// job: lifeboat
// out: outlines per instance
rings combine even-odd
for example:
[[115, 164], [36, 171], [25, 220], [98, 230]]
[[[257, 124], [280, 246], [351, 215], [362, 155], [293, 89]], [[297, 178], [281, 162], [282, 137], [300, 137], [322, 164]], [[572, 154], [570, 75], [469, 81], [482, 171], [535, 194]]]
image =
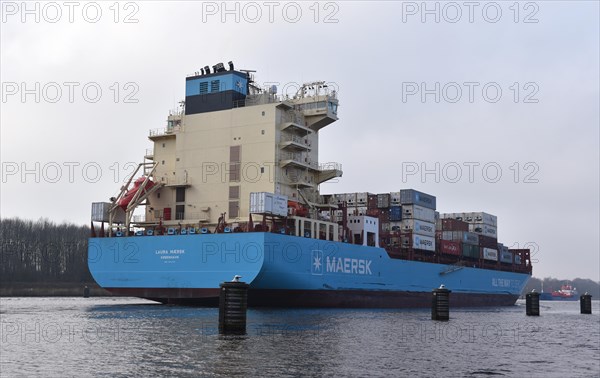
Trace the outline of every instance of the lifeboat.
[[292, 215], [302, 217], [306, 217], [308, 213], [307, 209], [303, 206], [297, 202], [293, 201], [288, 201], [288, 209], [291, 209], [290, 215]]
[[126, 210], [129, 204], [134, 197], [138, 191], [142, 190], [142, 195], [143, 194], [150, 190], [155, 184], [153, 181], [149, 180], [148, 181], [143, 189], [141, 187], [141, 186], [147, 178], [143, 176], [135, 180], [132, 188], [127, 191], [123, 197], [119, 200], [118, 205], [124, 210]]

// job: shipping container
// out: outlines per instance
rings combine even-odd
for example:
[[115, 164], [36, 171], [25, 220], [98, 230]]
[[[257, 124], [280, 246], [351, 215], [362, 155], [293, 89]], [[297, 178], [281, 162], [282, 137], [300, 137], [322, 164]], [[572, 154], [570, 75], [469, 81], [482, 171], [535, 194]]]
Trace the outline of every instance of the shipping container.
[[481, 257], [486, 260], [497, 261], [498, 261], [498, 252], [496, 249], [488, 248], [481, 248]]
[[369, 209], [365, 206], [360, 206], [358, 207], [357, 208], [357, 214], [360, 216], [366, 216], [367, 214], [367, 209]]
[[342, 205], [345, 201], [345, 194], [334, 194], [334, 202], [339, 205]]
[[513, 255], [511, 252], [505, 251], [500, 251], [500, 262], [505, 263], [512, 264], [513, 260]]
[[380, 222], [389, 222], [390, 220], [390, 210], [388, 209], [380, 209], [379, 212], [379, 217]]
[[478, 246], [477, 245], [465, 244], [463, 242], [462, 247], [462, 254], [463, 256], [472, 258], [479, 259], [480, 255], [480, 250]]
[[482, 235], [495, 238], [497, 239], [497, 231], [496, 227], [481, 223], [469, 223], [468, 226], [470, 232], [473, 232]]
[[389, 220], [392, 221], [398, 221], [402, 220], [402, 210], [401, 206], [392, 206], [390, 207], [389, 216]]
[[388, 193], [384, 193], [382, 194], [378, 194], [377, 197], [377, 207], [380, 208], [388, 208], [390, 205], [390, 194]]
[[485, 248], [497, 248], [497, 238], [482, 235], [478, 235], [479, 239], [479, 246]]
[[521, 256], [519, 255], [514, 255], [514, 263], [518, 265], [521, 265]]
[[447, 240], [441, 240], [439, 246], [440, 244], [440, 253], [445, 254], [459, 256], [461, 255], [461, 243], [453, 241]]
[[471, 245], [479, 245], [479, 240], [480, 236], [474, 233], [469, 232], [465, 231], [442, 231], [442, 240], [448, 240], [460, 242]]
[[356, 200], [356, 193], [348, 193], [346, 194], [345, 195], [345, 200], [347, 204], [347, 206], [356, 206], [357, 201]]
[[370, 209], [377, 209], [378, 207], [378, 197], [377, 195], [369, 194], [368, 199], [367, 207]]
[[348, 218], [350, 216], [354, 216], [358, 215], [358, 208], [354, 207], [347, 207], [346, 210]]
[[391, 192], [390, 195], [390, 205], [400, 205], [400, 192]]
[[409, 248], [428, 251], [435, 252], [435, 239], [432, 237], [409, 233], [401, 234], [402, 248]]
[[417, 205], [431, 209], [436, 210], [436, 197], [428, 194], [417, 191], [413, 189], [405, 189], [400, 191], [400, 204], [413, 205]]
[[435, 219], [435, 210], [416, 205], [403, 205], [402, 208], [402, 219], [416, 219], [434, 223]]
[[365, 192], [359, 192], [361, 193], [356, 193], [356, 202], [357, 206], [367, 206], [369, 193]]
[[381, 211], [379, 209], [375, 208], [376, 209], [370, 208], [368, 208], [367, 211], [367, 216], [376, 217], [374, 218], [379, 218], [380, 216]]
[[288, 197], [281, 195], [265, 192], [252, 192], [250, 195], [250, 213], [257, 214], [270, 214], [280, 216], [287, 216], [288, 202]]
[[441, 229], [444, 231], [469, 231], [469, 224], [463, 221], [457, 220], [452, 218], [448, 218], [446, 219], [442, 219], [442, 225]]
[[390, 222], [390, 231], [393, 232], [401, 232], [402, 228], [402, 222]]
[[381, 224], [381, 230], [385, 232], [389, 232], [390, 230], [390, 223], [388, 222], [379, 223]]
[[435, 237], [435, 224], [433, 223], [412, 219], [405, 219], [401, 222], [402, 224], [402, 231], [412, 232], [412, 233], [421, 235]]
[[[92, 204], [92, 209], [91, 220], [95, 222], [109, 222], [109, 209], [113, 204], [109, 202], [97, 202]], [[125, 223], [125, 211], [121, 207], [117, 207], [114, 213], [113, 223]]]
[[470, 213], [465, 213], [472, 219], [468, 222], [477, 223], [481, 223], [496, 227], [497, 227], [497, 216], [488, 213], [482, 212], [472, 212]]

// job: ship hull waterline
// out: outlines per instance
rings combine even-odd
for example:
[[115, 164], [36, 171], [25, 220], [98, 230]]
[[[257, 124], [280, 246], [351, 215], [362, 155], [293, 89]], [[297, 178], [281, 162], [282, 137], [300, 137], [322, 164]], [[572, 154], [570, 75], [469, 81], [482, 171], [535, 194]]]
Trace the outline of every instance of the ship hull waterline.
[[[428, 308], [431, 304], [432, 292], [383, 292], [352, 290], [321, 291], [307, 290], [254, 290], [250, 289], [248, 293], [248, 307], [298, 308]], [[114, 295], [118, 296], [143, 298], [165, 304], [204, 307], [219, 307], [219, 289], [177, 289], [159, 288], [155, 289], [139, 288], [105, 288]], [[451, 307], [488, 307], [513, 306], [520, 295], [508, 294], [472, 294], [459, 293], [451, 295]]]

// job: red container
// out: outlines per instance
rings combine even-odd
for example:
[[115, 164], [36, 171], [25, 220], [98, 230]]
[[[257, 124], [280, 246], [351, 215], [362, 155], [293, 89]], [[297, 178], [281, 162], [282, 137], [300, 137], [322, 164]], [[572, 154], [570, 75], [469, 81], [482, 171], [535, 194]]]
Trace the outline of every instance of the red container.
[[442, 219], [442, 230], [445, 231], [469, 231], [469, 224], [466, 222], [459, 220], [455, 219], [451, 219], [447, 218], [449, 219]]
[[379, 210], [379, 222], [388, 222], [390, 221], [389, 212], [388, 210], [380, 209]]
[[462, 251], [461, 244], [457, 242], [446, 240], [441, 240], [440, 243], [440, 253], [445, 254], [459, 256], [461, 255], [461, 249]]
[[372, 217], [379, 218], [380, 213], [379, 209], [375, 208], [375, 209], [370, 208], [366, 211], [366, 215]]
[[486, 248], [497, 249], [497, 238], [481, 235], [479, 235], [479, 246], [483, 248]]
[[378, 207], [378, 200], [377, 195], [370, 195], [369, 194], [367, 203], [368, 209], [377, 209]]

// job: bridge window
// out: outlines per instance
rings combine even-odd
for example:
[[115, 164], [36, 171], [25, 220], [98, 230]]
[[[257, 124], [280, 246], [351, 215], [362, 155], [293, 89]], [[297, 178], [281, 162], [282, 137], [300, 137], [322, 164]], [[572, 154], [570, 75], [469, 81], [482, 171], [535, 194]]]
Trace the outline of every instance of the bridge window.
[[240, 197], [240, 187], [238, 186], [230, 186], [229, 189], [229, 199], [239, 199]]
[[204, 94], [208, 93], [208, 82], [201, 82], [199, 85], [199, 92], [200, 94]]
[[229, 218], [235, 218], [239, 217], [239, 201], [230, 201], [229, 204]]

